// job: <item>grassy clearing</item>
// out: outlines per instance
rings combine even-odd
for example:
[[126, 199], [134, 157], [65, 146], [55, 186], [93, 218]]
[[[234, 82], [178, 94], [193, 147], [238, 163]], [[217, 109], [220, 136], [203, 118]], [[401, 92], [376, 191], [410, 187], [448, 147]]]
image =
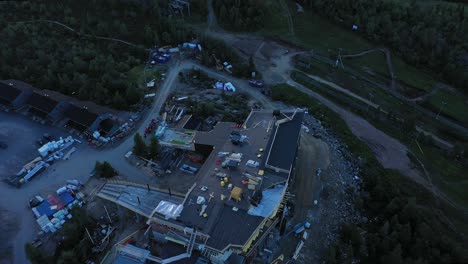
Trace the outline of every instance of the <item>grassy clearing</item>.
[[154, 79], [157, 81], [161, 80], [162, 74], [165, 70], [166, 69], [160, 67], [146, 68], [146, 71], [144, 65], [140, 65], [133, 68], [128, 72], [127, 79], [128, 84], [137, 84], [137, 85], [146, 87], [146, 82], [148, 82]]
[[452, 160], [448, 159], [445, 154], [438, 149], [419, 142], [420, 145], [423, 152], [414, 144], [412, 144], [412, 151], [425, 166], [428, 171], [430, 172], [433, 183], [437, 186], [452, 199], [462, 205], [468, 205], [468, 194], [466, 191], [468, 187], [468, 179], [465, 174], [466, 169], [462, 166]]
[[[372, 85], [367, 82], [348, 73], [338, 68], [333, 67], [328, 64], [321, 61], [313, 59], [309, 61], [300, 58], [301, 63], [309, 63], [310, 68], [296, 66], [298, 69], [311, 74], [320, 76], [327, 80], [335, 83], [363, 97], [368, 99], [377, 104], [384, 110], [393, 113], [400, 118], [405, 118], [417, 115], [419, 125], [439, 136], [447, 140], [454, 142], [465, 142], [468, 140], [467, 135], [442, 125], [432, 117], [428, 117], [415, 111], [412, 106], [402, 102], [385, 91]], [[429, 98], [430, 102], [422, 103], [421, 106], [435, 113], [439, 111], [442, 102], [446, 102], [450, 103], [442, 109], [442, 114], [466, 125], [468, 118], [468, 112], [463, 110], [466, 108], [463, 97], [457, 96], [445, 91], [441, 91]]]
[[[292, 105], [309, 108], [309, 112], [314, 113], [314, 116], [322, 121], [324, 125], [329, 127], [348, 147], [355, 157], [360, 157], [367, 162], [364, 166], [363, 173], [373, 178], [376, 176], [393, 178], [394, 184], [405, 190], [413, 196], [420, 196], [422, 200], [427, 202], [434, 197], [430, 196], [425, 197], [422, 193], [427, 193], [414, 182], [408, 180], [396, 172], [382, 169], [376, 160], [371, 150], [361, 141], [354, 136], [344, 121], [335, 113], [307, 95], [290, 86], [285, 84], [272, 86], [272, 98]], [[434, 184], [447, 194], [450, 198], [464, 206], [468, 206], [468, 193], [465, 191], [468, 187], [468, 181], [464, 175], [465, 168], [449, 159], [443, 152], [436, 148], [428, 146], [421, 138], [419, 143], [424, 153], [423, 155], [415, 143], [410, 146], [412, 151], [425, 166], [430, 173]], [[396, 127], [385, 124], [389, 127], [383, 130], [391, 130], [390, 134], [395, 134], [396, 138], [401, 138], [406, 132], [402, 131]], [[454, 218], [456, 225], [464, 230], [468, 230], [468, 225], [459, 219]], [[450, 215], [458, 215], [449, 207], [445, 208]], [[379, 129], [384, 129], [380, 125]]]
[[[429, 143], [420, 141], [419, 144], [423, 150], [423, 154], [415, 143], [411, 144], [412, 151], [425, 166], [428, 171], [433, 182], [438, 187], [452, 199], [456, 202], [468, 207], [468, 194], [464, 191], [468, 186], [468, 180], [463, 172], [465, 168], [451, 159], [443, 152]], [[297, 72], [292, 72], [292, 78], [314, 91], [319, 93], [342, 106], [350, 109], [360, 115], [368, 114], [368, 109], [362, 108], [362, 105], [348, 97], [329, 90], [319, 84], [316, 84], [305, 76]], [[375, 126], [386, 133], [403, 142], [410, 142], [408, 135], [414, 132], [403, 129], [404, 124], [396, 123], [385, 119], [381, 120], [378, 118], [372, 118], [368, 115], [366, 118]], [[386, 103], [382, 108], [388, 111], [395, 109], [389, 102], [393, 102], [393, 106], [398, 106], [399, 102], [380, 90], [373, 91], [383, 93], [375, 96], [377, 104], [381, 102]], [[406, 112], [409, 116], [412, 110], [401, 104], [397, 111], [398, 116], [404, 117]], [[298, 94], [293, 99], [301, 102], [308, 99], [298, 99]], [[430, 122], [429, 119], [424, 121]]]
[[[264, 30], [283, 39], [316, 51], [329, 56], [335, 56], [341, 47], [344, 54], [350, 54], [378, 47], [350, 30], [345, 30], [340, 26], [330, 22], [311, 11], [307, 10], [302, 14], [295, 15], [295, 5], [290, 5], [290, 12], [293, 14], [295, 37], [292, 38], [288, 33], [287, 19], [280, 15], [283, 19], [277, 19], [273, 16], [268, 16], [272, 19], [273, 26], [267, 28]], [[400, 58], [396, 56], [392, 56], [392, 60], [396, 76], [401, 81], [408, 85], [421, 90], [430, 90], [435, 81], [431, 76], [414, 67], [407, 64]], [[348, 63], [361, 70], [371, 69], [371, 71], [383, 76], [390, 77], [388, 72], [384, 54], [375, 52], [362, 57], [344, 60], [345, 65]]]
[[319, 76], [327, 80], [337, 84], [346, 89], [350, 90], [350, 91], [379, 105], [382, 109], [387, 111], [397, 109], [400, 111], [408, 111], [403, 103], [386, 92], [381, 89], [377, 88], [362, 80], [352, 76], [348, 73], [338, 68], [332, 67], [330, 65], [317, 60], [310, 60], [310, 68], [298, 67], [301, 70], [308, 73]]
[[341, 92], [335, 90], [327, 85], [318, 82], [310, 78], [304, 74], [298, 71], [293, 71], [291, 74], [291, 78], [297, 82], [300, 83], [311, 90], [318, 93], [327, 98], [345, 107], [353, 109], [359, 109], [363, 111], [369, 110], [368, 107], [359, 100], [355, 98]]
[[[464, 102], [464, 98], [462, 96], [456, 95], [447, 91], [439, 91], [432, 96], [431, 96], [425, 104], [429, 108], [436, 112], [438, 112], [442, 108], [441, 114], [449, 117], [453, 119], [461, 122], [464, 124], [468, 124], [468, 110], [467, 112], [468, 105]], [[446, 103], [446, 105], [443, 104]]]
[[[397, 79], [405, 85], [423, 91], [430, 91], [436, 82], [430, 75], [407, 64], [397, 57], [392, 55], [392, 61]], [[366, 72], [374, 73], [390, 79], [391, 77], [389, 73], [384, 54], [381, 52], [373, 52], [361, 57], [349, 58], [344, 58], [344, 63], [352, 65], [354, 67]]]

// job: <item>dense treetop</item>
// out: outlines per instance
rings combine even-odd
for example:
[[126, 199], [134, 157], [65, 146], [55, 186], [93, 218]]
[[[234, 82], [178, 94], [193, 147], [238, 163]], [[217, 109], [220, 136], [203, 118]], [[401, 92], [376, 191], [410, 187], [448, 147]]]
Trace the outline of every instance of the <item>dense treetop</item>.
[[263, 26], [264, 12], [265, 8], [265, 4], [263, 0], [217, 0], [213, 2], [213, 6], [219, 22], [224, 28], [237, 31], [252, 31], [257, 30]]
[[[63, 1], [47, 0], [42, 2], [30, 1], [14, 1], [0, 2], [0, 40], [0, 55], [2, 63], [0, 65], [0, 79], [19, 79], [30, 83], [38, 88], [56, 90], [86, 100], [92, 100], [98, 103], [113, 106], [117, 108], [125, 108], [139, 101], [139, 91], [135, 84], [127, 82], [127, 74], [130, 69], [147, 59], [147, 51], [142, 47], [180, 43], [188, 39], [191, 33], [182, 23], [176, 23], [175, 18], [168, 18], [166, 9], [167, 1], [161, 1], [145, 5], [130, 1], [103, 0], [83, 1]], [[135, 47], [116, 42], [86, 37], [83, 34], [117, 38], [137, 44]], [[70, 31], [59, 25], [41, 21], [30, 23], [10, 23], [22, 21], [39, 20], [54, 20], [76, 29], [78, 33]]]

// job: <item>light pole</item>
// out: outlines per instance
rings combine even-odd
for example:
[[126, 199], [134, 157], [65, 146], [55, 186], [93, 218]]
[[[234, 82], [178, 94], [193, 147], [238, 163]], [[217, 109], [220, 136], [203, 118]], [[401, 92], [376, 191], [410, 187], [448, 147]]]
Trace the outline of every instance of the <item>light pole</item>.
[[[374, 96], [372, 93], [372, 92], [367, 93], [369, 94], [369, 100], [372, 104], [373, 102], [372, 103]], [[367, 112], [369, 112], [369, 109], [370, 105], [368, 102], [367, 107]]]
[[344, 70], [344, 67], [341, 56], [341, 53], [343, 49], [341, 48], [339, 48], [339, 53], [335, 63], [335, 67], [338, 67], [339, 63]]
[[435, 119], [438, 120], [439, 118], [439, 116], [443, 108], [444, 107], [448, 104], [444, 101], [442, 101], [442, 105], [441, 105], [439, 110], [437, 114]]

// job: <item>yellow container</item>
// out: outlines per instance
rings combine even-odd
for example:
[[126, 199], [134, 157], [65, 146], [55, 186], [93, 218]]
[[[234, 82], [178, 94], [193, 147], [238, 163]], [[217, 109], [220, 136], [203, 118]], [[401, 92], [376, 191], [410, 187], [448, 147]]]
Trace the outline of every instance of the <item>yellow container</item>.
[[225, 177], [224, 179], [224, 183], [228, 183], [228, 177]]
[[225, 186], [225, 182], [223, 181], [221, 181], [220, 184], [221, 187], [224, 187]]

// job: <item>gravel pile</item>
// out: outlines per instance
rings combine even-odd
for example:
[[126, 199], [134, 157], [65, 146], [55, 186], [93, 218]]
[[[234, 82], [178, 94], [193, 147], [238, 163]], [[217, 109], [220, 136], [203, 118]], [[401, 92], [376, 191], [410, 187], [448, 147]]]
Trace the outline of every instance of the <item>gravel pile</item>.
[[310, 130], [309, 134], [313, 132], [315, 137], [319, 138], [328, 144], [330, 151], [330, 166], [326, 169], [317, 171], [318, 177], [322, 186], [319, 196], [314, 203], [316, 203], [315, 208], [309, 212], [307, 218], [312, 224], [307, 242], [298, 259], [297, 263], [320, 263], [326, 256], [329, 246], [333, 244], [338, 238], [341, 225], [345, 223], [357, 223], [361, 221], [361, 217], [354, 204], [355, 198], [359, 196], [361, 180], [360, 171], [355, 161], [348, 160], [349, 154], [345, 146], [341, 144], [333, 133], [321, 125], [320, 121], [310, 116], [306, 116], [306, 123]]

